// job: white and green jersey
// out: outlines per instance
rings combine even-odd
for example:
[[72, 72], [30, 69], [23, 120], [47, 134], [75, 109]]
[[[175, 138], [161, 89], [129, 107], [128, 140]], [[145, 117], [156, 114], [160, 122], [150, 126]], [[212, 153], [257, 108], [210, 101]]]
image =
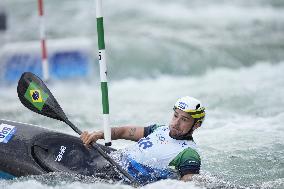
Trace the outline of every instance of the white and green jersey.
[[136, 144], [126, 149], [125, 149], [124, 153], [126, 153], [130, 159], [134, 160], [139, 164], [149, 167], [157, 169], [164, 170], [172, 167], [179, 171], [180, 175], [182, 176], [186, 174], [194, 174], [199, 173], [200, 165], [200, 157], [197, 151], [197, 146], [193, 140], [178, 140], [174, 139], [169, 136], [169, 127], [162, 125], [153, 125], [145, 127], [144, 134], [144, 138], [140, 139]]

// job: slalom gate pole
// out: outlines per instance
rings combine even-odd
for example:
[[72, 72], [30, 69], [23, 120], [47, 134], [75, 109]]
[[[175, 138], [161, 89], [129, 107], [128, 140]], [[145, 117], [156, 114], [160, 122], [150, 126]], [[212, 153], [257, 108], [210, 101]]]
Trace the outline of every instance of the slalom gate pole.
[[100, 75], [101, 85], [102, 101], [103, 113], [104, 129], [104, 133], [105, 145], [107, 146], [111, 146], [111, 129], [109, 123], [109, 104], [108, 93], [107, 72], [106, 58], [105, 49], [104, 32], [104, 28], [102, 10], [102, 0], [96, 0], [96, 15], [97, 25], [98, 43], [99, 55]]
[[40, 21], [40, 33], [41, 47], [41, 51], [42, 59], [41, 57], [42, 62], [42, 66], [43, 80], [46, 81], [49, 79], [49, 67], [47, 57], [47, 52], [45, 36], [45, 30], [44, 13], [44, 0], [38, 0], [38, 10]]

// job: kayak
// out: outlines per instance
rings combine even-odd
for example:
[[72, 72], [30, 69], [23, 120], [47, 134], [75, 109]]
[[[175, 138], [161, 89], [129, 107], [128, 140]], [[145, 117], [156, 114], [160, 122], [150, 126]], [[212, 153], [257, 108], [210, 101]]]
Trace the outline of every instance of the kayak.
[[[0, 119], [0, 176], [3, 178], [11, 178], [23, 176], [42, 174], [52, 172], [61, 172], [89, 176], [113, 182], [122, 181], [126, 184], [130, 184], [134, 186], [138, 186], [142, 183], [140, 183], [108, 155], [109, 152], [115, 151], [115, 149], [94, 143], [90, 148], [85, 147], [80, 139], [74, 136], [53, 131], [27, 124], [3, 120]], [[29, 109], [39, 114], [64, 122], [80, 135], [83, 132], [78, 128], [69, 120], [52, 94], [43, 82], [39, 77], [29, 72], [24, 72], [18, 83], [17, 90], [18, 96], [23, 105]], [[129, 183], [124, 179], [128, 179]]]
[[[41, 127], [28, 124], [11, 121], [3, 120], [0, 119], [0, 178], [9, 179], [22, 176], [36, 175], [45, 174], [51, 172], [64, 172], [89, 176], [94, 176], [101, 179], [115, 181], [120, 181], [123, 177], [95, 148], [86, 148], [81, 141], [80, 138], [70, 135], [49, 130]], [[116, 150], [115, 149], [98, 144], [104, 152], [109, 153]]]

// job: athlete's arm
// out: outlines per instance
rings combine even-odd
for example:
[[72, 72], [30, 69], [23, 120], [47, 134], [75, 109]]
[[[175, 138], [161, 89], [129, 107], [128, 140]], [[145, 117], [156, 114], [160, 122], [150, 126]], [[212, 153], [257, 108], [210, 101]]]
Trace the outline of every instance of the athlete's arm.
[[[132, 126], [125, 126], [123, 127], [119, 127], [111, 128], [111, 137], [113, 140], [120, 139], [124, 139], [128, 140], [137, 141], [142, 138], [144, 137], [144, 127]], [[95, 142], [99, 139], [104, 139], [104, 133], [101, 131], [95, 131], [91, 133], [84, 131], [81, 135], [80, 137], [83, 142], [85, 145], [89, 145], [90, 143]]]
[[124, 139], [128, 140], [137, 141], [144, 137], [144, 127], [132, 126], [125, 126], [123, 127], [116, 127], [111, 129], [111, 133], [112, 139]]
[[197, 151], [189, 147], [185, 149], [181, 152], [171, 161], [169, 165], [175, 167], [175, 169], [179, 171], [179, 173], [181, 176], [180, 180], [185, 181], [191, 181], [194, 174], [199, 174], [200, 170], [201, 163], [201, 159]]
[[186, 182], [187, 181], [191, 181], [192, 180], [192, 176], [195, 174], [187, 174], [183, 176], [179, 179]]

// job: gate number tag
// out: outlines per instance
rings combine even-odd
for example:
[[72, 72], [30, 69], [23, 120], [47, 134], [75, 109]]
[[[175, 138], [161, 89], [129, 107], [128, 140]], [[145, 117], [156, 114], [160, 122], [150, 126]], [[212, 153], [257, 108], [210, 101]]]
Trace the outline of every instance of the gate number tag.
[[8, 143], [8, 142], [12, 137], [15, 133], [16, 131], [16, 127], [14, 126], [9, 125], [5, 124], [1, 123], [3, 124], [0, 124], [0, 143]]

